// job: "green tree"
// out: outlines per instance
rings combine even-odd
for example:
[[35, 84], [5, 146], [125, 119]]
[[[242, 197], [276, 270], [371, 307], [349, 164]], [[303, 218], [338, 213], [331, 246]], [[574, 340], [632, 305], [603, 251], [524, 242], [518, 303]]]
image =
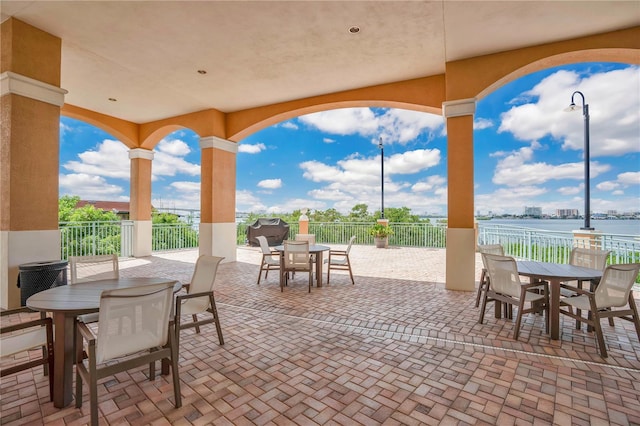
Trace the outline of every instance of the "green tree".
[[373, 220], [373, 216], [368, 212], [368, 205], [363, 203], [359, 203], [352, 207], [351, 211], [348, 216], [348, 220], [354, 222], [369, 222]]

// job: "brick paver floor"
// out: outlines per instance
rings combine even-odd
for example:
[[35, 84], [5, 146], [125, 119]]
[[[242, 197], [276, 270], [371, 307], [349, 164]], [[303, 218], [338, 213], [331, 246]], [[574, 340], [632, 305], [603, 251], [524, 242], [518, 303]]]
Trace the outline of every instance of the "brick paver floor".
[[[144, 367], [99, 381], [100, 422], [104, 424], [158, 425], [259, 424], [289, 425], [338, 424], [350, 425], [405, 424], [576, 424], [640, 424], [640, 344], [631, 323], [617, 319], [614, 328], [603, 322], [610, 357], [602, 360], [597, 353], [593, 333], [575, 329], [573, 320], [561, 317], [561, 341], [551, 341], [544, 332], [544, 318], [531, 314], [524, 317], [519, 341], [512, 340], [513, 320], [494, 318], [490, 305], [483, 325], [477, 324], [479, 309], [474, 307], [475, 293], [445, 290], [445, 252], [439, 249], [353, 246], [352, 261], [356, 285], [351, 285], [347, 272], [332, 272], [331, 284], [307, 293], [306, 275], [297, 276], [281, 294], [276, 271], [256, 286], [260, 254], [258, 248], [238, 247], [238, 261], [220, 264], [215, 293], [226, 345], [219, 346], [214, 326], [205, 326], [199, 335], [192, 329], [181, 332], [180, 365], [183, 408], [174, 409], [170, 375], [149, 381]], [[89, 422], [88, 397], [85, 393], [83, 408], [56, 409], [48, 399], [48, 386], [40, 367], [26, 373], [4, 378], [0, 387], [2, 424], [80, 425]], [[160, 254], [140, 259], [121, 259], [122, 276], [163, 276], [189, 282], [198, 252], [193, 250]]]

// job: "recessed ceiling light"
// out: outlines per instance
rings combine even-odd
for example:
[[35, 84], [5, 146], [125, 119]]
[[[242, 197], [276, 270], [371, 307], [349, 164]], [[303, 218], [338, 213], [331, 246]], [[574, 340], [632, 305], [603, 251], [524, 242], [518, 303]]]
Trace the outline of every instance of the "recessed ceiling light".
[[360, 32], [360, 28], [357, 26], [351, 26], [348, 31], [353, 34], [356, 34]]
[[198, 73], [202, 75], [207, 74], [207, 71], [205, 70], [197, 70]]
[[112, 102], [116, 102], [118, 100], [115, 98], [108, 98], [108, 100]]

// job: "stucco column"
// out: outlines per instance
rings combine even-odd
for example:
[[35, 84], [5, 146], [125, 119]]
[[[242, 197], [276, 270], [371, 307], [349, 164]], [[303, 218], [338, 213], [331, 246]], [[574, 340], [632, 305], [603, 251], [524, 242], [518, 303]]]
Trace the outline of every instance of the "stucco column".
[[151, 256], [152, 252], [151, 190], [152, 164], [154, 153], [149, 150], [137, 148], [129, 150], [130, 166], [130, 218], [133, 222], [134, 231], [133, 238], [133, 257]]
[[446, 254], [446, 288], [452, 290], [474, 291], [475, 287], [475, 251], [474, 206], [473, 115], [475, 111], [475, 98], [442, 103], [447, 128], [448, 182], [448, 220]]
[[237, 144], [214, 136], [200, 138], [201, 156], [201, 220], [199, 230], [199, 251], [201, 255], [208, 255], [223, 256], [226, 261], [236, 261], [236, 229], [235, 216], [236, 168]]
[[20, 306], [20, 291], [16, 285], [19, 265], [25, 263], [60, 259], [60, 235], [58, 224], [59, 125], [60, 111], [66, 91], [60, 88], [61, 40], [36, 28], [11, 18], [1, 24], [0, 103], [1, 113], [0, 150], [0, 304], [3, 309]]

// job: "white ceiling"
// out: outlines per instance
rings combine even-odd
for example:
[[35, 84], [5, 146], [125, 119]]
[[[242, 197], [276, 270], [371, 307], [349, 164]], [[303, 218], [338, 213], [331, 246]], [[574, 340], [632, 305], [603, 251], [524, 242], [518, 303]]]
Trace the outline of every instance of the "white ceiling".
[[[67, 89], [66, 103], [135, 122], [141, 123], [211, 108], [229, 112], [344, 90], [444, 73], [445, 62], [496, 52], [640, 25], [640, 1], [226, 1], [1, 1], [2, 21], [11, 16], [62, 38], [62, 88]], [[360, 33], [352, 34], [347, 30], [352, 26], [360, 26]]]

